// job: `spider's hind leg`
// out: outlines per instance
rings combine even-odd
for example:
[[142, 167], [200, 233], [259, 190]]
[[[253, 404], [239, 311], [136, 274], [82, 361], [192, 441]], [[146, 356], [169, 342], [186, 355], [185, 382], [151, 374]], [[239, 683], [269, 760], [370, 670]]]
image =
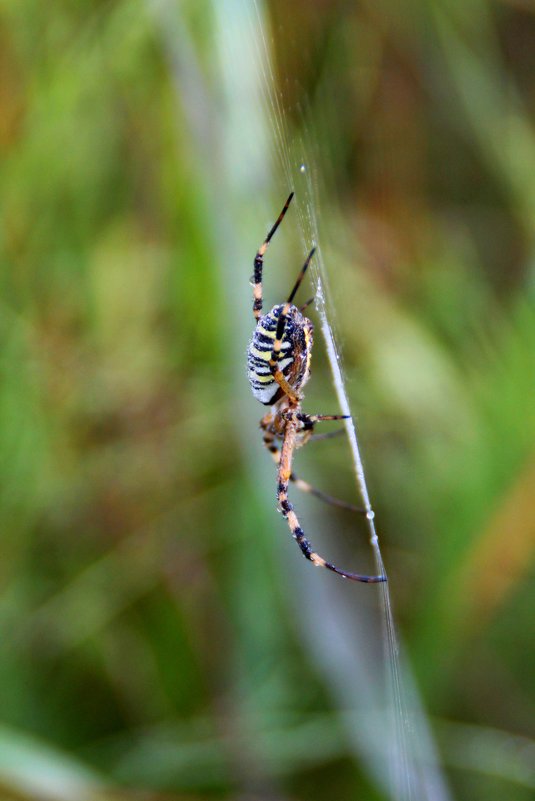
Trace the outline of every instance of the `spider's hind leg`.
[[[315, 497], [332, 506], [346, 509], [361, 514], [365, 514], [365, 509], [341, 500], [322, 491], [316, 488], [308, 482], [300, 478], [292, 471], [289, 477], [289, 481], [302, 491]], [[263, 441], [264, 445], [271, 454], [276, 465], [280, 465], [281, 451], [275, 441], [275, 435], [266, 427], [260, 425], [264, 428]], [[310, 439], [310, 434], [306, 439]], [[297, 436], [300, 436], [298, 431]]]
[[300, 525], [292, 504], [288, 501], [288, 487], [292, 472], [291, 468], [298, 424], [297, 414], [287, 420], [279, 463], [277, 490], [278, 503], [283, 515], [287, 521], [293, 537], [296, 541], [303, 555], [317, 566], [326, 568], [346, 579], [368, 583], [386, 582], [386, 576], [371, 576], [352, 573], [342, 570], [326, 560], [313, 550], [312, 545], [307, 539]]
[[[328, 504], [335, 507], [342, 508], [364, 515], [366, 510], [360, 507], [337, 498], [316, 488], [308, 482], [300, 478], [292, 471], [289, 478], [290, 482], [303, 492], [310, 494]], [[273, 420], [272, 414], [268, 414], [260, 421], [260, 427], [263, 431], [263, 444], [271, 454], [275, 464], [279, 466], [281, 455], [281, 449], [275, 441], [277, 437], [283, 438], [283, 434], [275, 434], [271, 428]], [[309, 441], [337, 436], [344, 433], [344, 429], [324, 435], [313, 435], [314, 422], [310, 422], [310, 426], [305, 425], [296, 431], [295, 448], [301, 447]], [[313, 417], [299, 413], [289, 413], [301, 421], [302, 417], [307, 421], [325, 419], [320, 416]], [[339, 416], [326, 416], [327, 419], [339, 419]]]
[[318, 434], [312, 434], [309, 439], [310, 442], [317, 442], [336, 438], [342, 436], [346, 434], [346, 429], [337, 429], [336, 431]]

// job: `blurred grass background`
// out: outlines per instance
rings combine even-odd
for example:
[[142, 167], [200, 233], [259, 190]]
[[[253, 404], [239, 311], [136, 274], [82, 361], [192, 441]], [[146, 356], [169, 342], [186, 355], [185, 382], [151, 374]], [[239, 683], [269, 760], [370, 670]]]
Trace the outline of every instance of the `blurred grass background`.
[[[294, 573], [316, 588], [332, 580], [303, 563], [274, 507], [274, 474], [253, 421], [263, 413], [249, 393], [242, 357], [252, 325], [249, 279], [255, 251], [281, 204], [287, 187], [265, 156], [272, 130], [253, 126], [262, 113], [240, 97], [241, 128], [226, 126], [229, 88], [221, 30], [252, 3], [117, 1], [46, 4], [23, 0], [1, 0], [0, 9], [1, 274], [0, 495], [2, 558], [0, 693], [0, 786], [5, 799], [385, 798], [354, 754], [328, 682], [300, 631], [303, 614]], [[533, 551], [535, 540], [535, 81], [535, 14], [530, 2], [283, 2], [271, 0], [266, 5], [266, 37], [273, 50], [276, 91], [283, 91], [290, 133], [299, 135], [304, 104], [322, 178], [319, 214], [341, 342], [400, 628], [431, 719], [454, 798], [527, 799], [534, 797], [535, 666]], [[299, 500], [304, 522], [329, 556], [346, 544], [344, 565], [365, 571], [369, 552], [346, 536], [355, 525], [343, 511], [322, 516], [314, 499]], [[352, 498], [353, 480], [344, 443], [332, 440], [299, 457], [300, 473], [336, 495]], [[301, 258], [290, 216], [268, 255], [267, 305], [283, 298]], [[336, 412], [325, 360], [317, 348], [306, 409]], [[363, 607], [376, 601], [369, 588], [342, 587]], [[233, 57], [247, 73], [246, 42], [235, 41]], [[322, 611], [327, 628], [337, 613], [336, 600]], [[260, 152], [252, 176], [247, 147]]]

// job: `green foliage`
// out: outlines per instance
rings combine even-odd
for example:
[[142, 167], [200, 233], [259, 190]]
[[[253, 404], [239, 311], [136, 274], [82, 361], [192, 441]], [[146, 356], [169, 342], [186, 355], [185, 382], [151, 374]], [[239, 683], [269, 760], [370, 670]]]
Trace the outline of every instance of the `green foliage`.
[[[256, 4], [226, 1], [220, 4], [125, 1], [52, 4], [3, 0], [0, 34], [0, 122], [2, 201], [0, 248], [0, 515], [2, 536], [0, 788], [5, 799], [126, 799], [230, 797], [385, 798], [356, 759], [336, 694], [303, 634], [307, 611], [293, 572], [301, 570], [312, 588], [334, 580], [303, 564], [274, 508], [274, 474], [253, 421], [262, 414], [249, 394], [244, 367], [247, 333], [252, 326], [249, 279], [254, 253], [284, 194], [284, 180], [266, 154], [277, 122], [254, 93], [232, 98], [232, 69], [254, 75]], [[309, 104], [305, 135], [314, 142], [322, 176], [319, 214], [336, 315], [396, 609], [457, 799], [527, 799], [535, 784], [532, 765], [535, 657], [533, 649], [535, 490], [534, 124], [535, 16], [527, 4], [457, 3], [376, 3], [289, 4], [269, 2], [274, 62], [291, 134], [303, 134], [299, 103]], [[333, 440], [298, 458], [301, 472], [334, 495], [352, 498], [353, 480], [344, 443]], [[283, 296], [300, 260], [291, 214], [268, 253], [267, 304]], [[353, 524], [344, 512], [319, 517], [315, 500], [298, 499], [305, 522], [330, 555]], [[337, 411], [319, 345], [305, 407], [311, 411]], [[333, 602], [320, 612], [327, 628], [340, 612]], [[368, 588], [351, 596], [354, 604], [369, 604]], [[366, 549], [345, 559], [356, 569]], [[251, 36], [235, 37], [240, 17]]]

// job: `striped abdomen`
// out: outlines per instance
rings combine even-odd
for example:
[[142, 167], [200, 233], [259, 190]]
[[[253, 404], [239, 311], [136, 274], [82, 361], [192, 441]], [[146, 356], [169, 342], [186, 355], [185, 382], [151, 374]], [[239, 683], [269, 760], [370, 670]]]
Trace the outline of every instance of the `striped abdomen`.
[[[272, 405], [285, 394], [273, 377], [272, 369], [269, 363], [271, 358], [276, 336], [277, 323], [283, 306], [279, 305], [272, 308], [270, 312], [259, 319], [248, 350], [248, 376], [254, 396], [265, 405]], [[293, 389], [297, 390], [305, 384], [308, 379], [310, 370], [310, 360], [313, 338], [313, 325], [295, 306], [291, 306], [288, 313], [277, 362], [277, 366]]]

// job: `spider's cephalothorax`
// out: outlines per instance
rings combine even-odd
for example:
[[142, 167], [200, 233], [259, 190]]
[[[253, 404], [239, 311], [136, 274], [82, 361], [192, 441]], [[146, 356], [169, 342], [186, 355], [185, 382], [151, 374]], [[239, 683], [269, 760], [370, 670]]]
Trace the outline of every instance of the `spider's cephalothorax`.
[[[301, 412], [302, 389], [309, 378], [313, 338], [313, 324], [302, 313], [311, 301], [299, 308], [292, 303], [315, 251], [311, 251], [286, 302], [273, 307], [269, 313], [262, 315], [262, 283], [263, 259], [270, 241], [287, 211], [293, 196], [292, 192], [279, 216], [256, 255], [254, 263], [253, 286], [253, 313], [257, 324], [248, 351], [248, 374], [254, 396], [263, 404], [272, 407], [260, 422], [264, 444], [272, 455], [278, 467], [277, 496], [280, 510], [287, 521], [293, 536], [305, 557], [317, 566], [326, 568], [347, 579], [371, 583], [386, 581], [386, 576], [368, 576], [341, 570], [314, 551], [301, 528], [293, 506], [288, 499], [288, 485], [291, 480], [299, 488], [333, 504], [362, 512], [362, 510], [326, 495], [300, 479], [292, 471], [293, 450], [309, 441], [317, 421], [344, 419], [342, 415], [309, 415]], [[281, 448], [275, 443], [282, 439]]]
[[[275, 380], [270, 362], [279, 319], [284, 308], [283, 304], [272, 308], [270, 312], [259, 319], [248, 350], [248, 374], [254, 396], [265, 405], [272, 405], [284, 396], [284, 390]], [[313, 339], [313, 326], [310, 320], [304, 316], [298, 308], [292, 305], [287, 313], [280, 349], [277, 359], [277, 365], [291, 388], [297, 392], [303, 387], [309, 378]]]

